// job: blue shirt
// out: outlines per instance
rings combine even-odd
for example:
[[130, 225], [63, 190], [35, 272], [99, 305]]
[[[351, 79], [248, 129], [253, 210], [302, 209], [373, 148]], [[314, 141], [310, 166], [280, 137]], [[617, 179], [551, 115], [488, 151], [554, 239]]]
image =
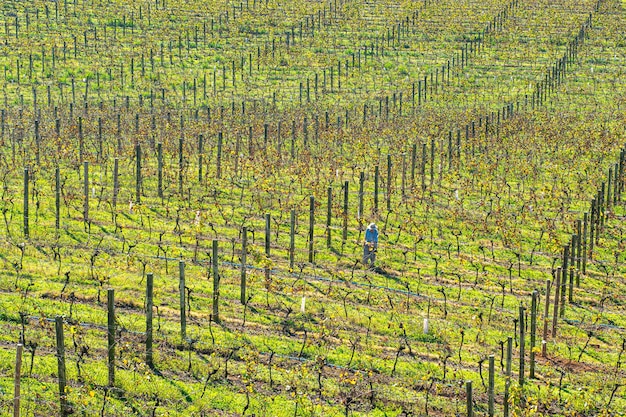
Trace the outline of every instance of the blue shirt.
[[368, 228], [367, 230], [366, 228], [365, 238], [366, 242], [372, 242], [377, 244], [378, 242], [378, 230], [376, 229], [372, 229]]

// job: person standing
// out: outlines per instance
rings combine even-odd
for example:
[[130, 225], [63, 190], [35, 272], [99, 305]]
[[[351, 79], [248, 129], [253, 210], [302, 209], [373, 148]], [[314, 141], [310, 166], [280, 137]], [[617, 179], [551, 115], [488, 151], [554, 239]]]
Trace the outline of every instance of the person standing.
[[371, 223], [366, 230], [365, 237], [363, 256], [363, 264], [371, 266], [369, 267], [374, 267], [376, 257], [376, 253], [378, 244], [378, 237], [379, 233], [377, 227], [375, 223]]

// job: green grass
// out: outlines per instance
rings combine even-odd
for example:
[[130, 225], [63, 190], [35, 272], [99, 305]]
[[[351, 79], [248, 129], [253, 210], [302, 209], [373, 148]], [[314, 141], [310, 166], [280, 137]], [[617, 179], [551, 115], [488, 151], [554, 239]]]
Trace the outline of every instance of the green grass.
[[[621, 367], [624, 333], [624, 207], [621, 201], [607, 209], [604, 229], [558, 325], [558, 336], [547, 340], [548, 357], [537, 355], [536, 378], [518, 387], [518, 307], [530, 308], [530, 293], [539, 291], [537, 346], [541, 346], [546, 282], [561, 263], [562, 252], [620, 154], [623, 143], [623, 8], [618, 2], [570, 2], [455, 2], [355, 1], [316, 3], [295, 0], [281, 3], [245, 2], [242, 7], [224, 2], [174, 4], [103, 2], [60, 3], [58, 20], [52, 4], [8, 2], [4, 6], [1, 62], [3, 86], [4, 132], [0, 139], [0, 347], [0, 415], [11, 415], [16, 342], [23, 336], [22, 415], [58, 414], [54, 316], [64, 315], [69, 400], [77, 415], [133, 415], [448, 415], [465, 413], [465, 380], [473, 381], [476, 414], [487, 415], [488, 355], [495, 355], [496, 414], [502, 412], [506, 376], [501, 366], [508, 336], [514, 338], [511, 406], [516, 415], [620, 415], [626, 408]], [[533, 108], [530, 96], [592, 11], [594, 23], [564, 79], [541, 107]], [[115, 389], [107, 388], [106, 289], [115, 289], [118, 328]], [[435, 90], [430, 81], [453, 57], [458, 64], [461, 48], [506, 8], [502, 27], [490, 32], [464, 68], [457, 64]], [[147, 367], [144, 350], [146, 273], [154, 273], [155, 370]], [[364, 226], [375, 220], [381, 230], [377, 272], [360, 266]], [[220, 323], [211, 322], [213, 284], [211, 241], [219, 242]], [[184, 259], [188, 302], [186, 342], [180, 336], [178, 262]], [[240, 304], [241, 228], [248, 227], [247, 306]], [[30, 167], [29, 236], [23, 234], [23, 167]], [[89, 223], [83, 222], [83, 161], [89, 161]], [[428, 98], [418, 106], [411, 101], [412, 85], [428, 77]], [[135, 200], [135, 143], [141, 145], [141, 202]], [[55, 230], [55, 167], [61, 177], [60, 228]], [[163, 148], [163, 198], [157, 195], [157, 142]], [[313, 262], [309, 262], [309, 197], [314, 196]], [[290, 265], [290, 210], [296, 211], [294, 264]], [[113, 158], [119, 159], [119, 193], [113, 206]], [[270, 214], [270, 256], [265, 255], [265, 214]], [[311, 31], [306, 22], [326, 13], [328, 19]], [[344, 242], [344, 184], [348, 182], [348, 207]], [[375, 209], [375, 166], [379, 166], [378, 213]], [[285, 35], [293, 26], [297, 41], [287, 47]], [[219, 179], [217, 134], [223, 133]], [[526, 333], [526, 374], [528, 378], [530, 338]], [[401, 39], [386, 39], [401, 23]], [[514, 105], [514, 117], [503, 117], [506, 104]], [[359, 212], [361, 172], [363, 176], [363, 212]], [[198, 136], [203, 135], [202, 166], [199, 162]], [[39, 119], [40, 140], [34, 137], [34, 119]], [[17, 13], [20, 31], [16, 39], [13, 13]], [[423, 333], [424, 319], [429, 318], [429, 334]], [[184, 152], [179, 166], [179, 138]], [[341, 89], [336, 76], [341, 63]]]

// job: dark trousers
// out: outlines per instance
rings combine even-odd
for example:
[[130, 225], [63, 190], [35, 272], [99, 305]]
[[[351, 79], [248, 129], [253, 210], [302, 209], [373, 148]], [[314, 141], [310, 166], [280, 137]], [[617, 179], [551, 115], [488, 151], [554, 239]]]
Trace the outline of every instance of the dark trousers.
[[372, 242], [365, 242], [363, 246], [363, 263], [367, 265], [369, 264], [373, 266], [376, 259], [377, 244]]

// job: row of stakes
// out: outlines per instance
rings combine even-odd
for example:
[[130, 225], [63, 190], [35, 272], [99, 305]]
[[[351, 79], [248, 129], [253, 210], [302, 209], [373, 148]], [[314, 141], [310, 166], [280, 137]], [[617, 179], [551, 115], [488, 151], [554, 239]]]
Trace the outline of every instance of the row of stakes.
[[[60, 411], [60, 416], [65, 417], [72, 413], [71, 406], [68, 402], [66, 393], [67, 377], [66, 379], [63, 324], [64, 320], [62, 316], [56, 316], [55, 321]], [[115, 387], [115, 338], [116, 330], [114, 289], [107, 289], [107, 323], [108, 353], [107, 358], [109, 387]], [[145, 355], [146, 363], [151, 369], [155, 368], [153, 353], [153, 299], [154, 277], [153, 273], [148, 273], [146, 283], [146, 310]], [[525, 380], [526, 307], [519, 305], [519, 318], [514, 325], [519, 327], [519, 363], [518, 383], [523, 388]], [[532, 294], [530, 321], [530, 357], [529, 378], [535, 379], [535, 352], [538, 302], [539, 294], [535, 289]], [[508, 336], [506, 351], [505, 389], [503, 403], [504, 417], [510, 416], [510, 388], [513, 380], [512, 374], [513, 338]], [[212, 270], [213, 276], [213, 309], [211, 321], [219, 322], [219, 275], [217, 258], [218, 242], [213, 240]], [[185, 286], [185, 261], [179, 261], [180, 311], [180, 330], [183, 343], [187, 340], [186, 327]], [[495, 357], [492, 353], [488, 358], [489, 373], [488, 384], [488, 415], [493, 417], [495, 410]], [[14, 417], [19, 417], [20, 407], [20, 390], [21, 360], [24, 344], [17, 344], [14, 405]], [[546, 357], [547, 332], [549, 320], [550, 296], [550, 280], [547, 280], [547, 291], [544, 314], [544, 324], [542, 346], [542, 355]], [[465, 384], [467, 401], [467, 416], [473, 416], [474, 410], [473, 388], [472, 381], [468, 380]], [[559, 295], [558, 275], [557, 275], [552, 334], [555, 338]], [[245, 303], [245, 274], [242, 274], [241, 290], [242, 294], [242, 303]], [[428, 319], [424, 319], [424, 331], [428, 332]]]

